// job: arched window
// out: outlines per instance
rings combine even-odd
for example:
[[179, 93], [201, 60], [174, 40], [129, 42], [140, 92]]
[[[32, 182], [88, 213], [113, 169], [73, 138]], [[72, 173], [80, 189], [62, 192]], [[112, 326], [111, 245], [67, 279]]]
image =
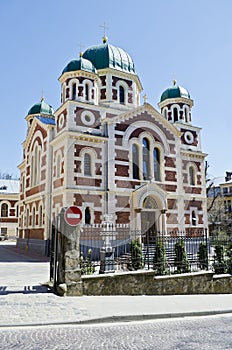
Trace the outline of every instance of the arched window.
[[196, 226], [197, 222], [196, 214], [195, 211], [192, 211], [192, 217], [191, 218], [192, 226]]
[[125, 92], [124, 87], [120, 85], [119, 88], [119, 102], [121, 103], [125, 103]]
[[85, 224], [90, 225], [91, 221], [91, 217], [90, 208], [88, 207], [86, 207], [85, 212]]
[[188, 111], [187, 106], [184, 110], [185, 120], [185, 122], [188, 122]]
[[32, 227], [34, 227], [36, 222], [36, 217], [35, 208], [33, 208], [32, 215]]
[[164, 109], [164, 116], [166, 120], [167, 118], [167, 109]]
[[29, 227], [29, 220], [30, 222], [29, 213], [29, 209], [27, 209], [26, 214], [27, 212], [26, 219], [26, 227]]
[[42, 227], [43, 221], [43, 217], [42, 204], [39, 208], [39, 226]]
[[160, 181], [160, 153], [159, 149], [155, 147], [153, 153], [154, 169], [154, 178], [156, 181]]
[[66, 98], [65, 94], [66, 90], [64, 85], [63, 87], [62, 94], [62, 101], [64, 104], [65, 100], [65, 96]]
[[8, 217], [8, 204], [4, 203], [3, 203], [1, 207], [1, 217]]
[[72, 100], [76, 100], [76, 83], [73, 83], [72, 88]]
[[92, 175], [91, 172], [91, 155], [87, 153], [85, 153], [84, 156], [84, 175], [90, 176]]
[[87, 84], [85, 84], [85, 100], [88, 101], [89, 99], [89, 85]]
[[150, 175], [150, 171], [149, 156], [149, 142], [147, 138], [143, 138], [143, 143], [142, 141], [143, 149], [143, 176], [144, 180], [148, 180]]
[[195, 186], [195, 170], [192, 166], [190, 167], [189, 168], [189, 183], [191, 186]]
[[173, 109], [174, 121], [175, 122], [179, 121], [178, 120], [178, 111], [176, 107]]
[[35, 149], [34, 158], [34, 176], [33, 176], [34, 178], [33, 185], [37, 184], [37, 178], [38, 170], [37, 166], [38, 158], [38, 148], [36, 145]]
[[132, 154], [133, 170], [133, 178], [135, 179], [139, 179], [139, 153], [138, 146], [135, 144], [133, 144], [132, 149]]
[[34, 157], [32, 154], [31, 161], [31, 175], [30, 173], [31, 177], [31, 186], [35, 185], [34, 184]]
[[56, 162], [56, 176], [58, 179], [61, 175], [61, 159], [60, 154], [58, 154]]

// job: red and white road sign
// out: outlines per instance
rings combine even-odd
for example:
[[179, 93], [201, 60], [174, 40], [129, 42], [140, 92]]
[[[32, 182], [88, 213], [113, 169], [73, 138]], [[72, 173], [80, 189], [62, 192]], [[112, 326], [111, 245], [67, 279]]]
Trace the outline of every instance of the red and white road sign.
[[67, 224], [71, 226], [77, 226], [80, 222], [82, 219], [82, 213], [80, 209], [76, 206], [71, 206], [66, 209], [64, 214], [64, 218]]

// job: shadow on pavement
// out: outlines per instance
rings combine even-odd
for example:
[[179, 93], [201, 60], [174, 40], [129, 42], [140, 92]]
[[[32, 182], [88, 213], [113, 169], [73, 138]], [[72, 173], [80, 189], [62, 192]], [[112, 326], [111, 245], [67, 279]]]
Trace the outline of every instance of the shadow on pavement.
[[15, 294], [36, 294], [47, 293], [51, 293], [51, 291], [48, 287], [39, 285], [34, 285], [36, 286], [12, 286], [14, 287], [8, 286], [0, 286], [0, 295]]
[[31, 250], [27, 250], [21, 249], [16, 246], [16, 244], [12, 244], [2, 243], [2, 245], [0, 241], [0, 263], [3, 262], [49, 262], [50, 258], [39, 254]]

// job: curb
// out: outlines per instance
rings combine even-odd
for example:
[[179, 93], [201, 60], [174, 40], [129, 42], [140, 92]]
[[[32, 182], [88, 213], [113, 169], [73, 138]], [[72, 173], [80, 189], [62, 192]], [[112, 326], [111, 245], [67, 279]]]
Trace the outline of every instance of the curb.
[[227, 310], [204, 311], [188, 312], [180, 312], [155, 314], [129, 315], [111, 316], [101, 317], [84, 320], [73, 321], [63, 322], [64, 321], [56, 322], [50, 322], [32, 323], [16, 324], [12, 324], [0, 325], [0, 329], [7, 328], [11, 328], [30, 327], [61, 326], [61, 325], [65, 326], [70, 325], [88, 325], [110, 323], [123, 323], [139, 321], [144, 321], [165, 319], [169, 319], [189, 317], [194, 317], [213, 316], [227, 314], [232, 314], [232, 308]]

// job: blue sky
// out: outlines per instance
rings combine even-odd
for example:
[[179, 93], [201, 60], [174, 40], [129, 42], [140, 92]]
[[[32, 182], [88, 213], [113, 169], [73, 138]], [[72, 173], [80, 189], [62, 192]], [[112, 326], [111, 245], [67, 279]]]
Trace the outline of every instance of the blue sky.
[[146, 93], [148, 97], [148, 102], [158, 109], [157, 104], [162, 93], [176, 79], [178, 84], [187, 88], [195, 104], [192, 110], [193, 124], [202, 128], [202, 147], [204, 152], [208, 153], [209, 173], [212, 177], [224, 176], [225, 171], [232, 170], [230, 153], [231, 141], [231, 121], [232, 117], [231, 106], [232, 66], [232, 0], [142, 0], [119, 0], [115, 1], [97, 0], [80, 1], [76, 0], [1, 0], [0, 5], [0, 34], [1, 52], [0, 56], [1, 82], [0, 172], [5, 172], [15, 175], [19, 174], [17, 166], [22, 160], [22, 144], [26, 135], [26, 123], [24, 119], [31, 106], [40, 101], [42, 91], [46, 101], [56, 110], [60, 103], [60, 86], [58, 79], [63, 69], [70, 60], [78, 57], [81, 43], [84, 50], [93, 45], [100, 44], [104, 32], [100, 26], [106, 22], [108, 29], [106, 33], [111, 44], [121, 47], [131, 55], [144, 90], [142, 96]]

